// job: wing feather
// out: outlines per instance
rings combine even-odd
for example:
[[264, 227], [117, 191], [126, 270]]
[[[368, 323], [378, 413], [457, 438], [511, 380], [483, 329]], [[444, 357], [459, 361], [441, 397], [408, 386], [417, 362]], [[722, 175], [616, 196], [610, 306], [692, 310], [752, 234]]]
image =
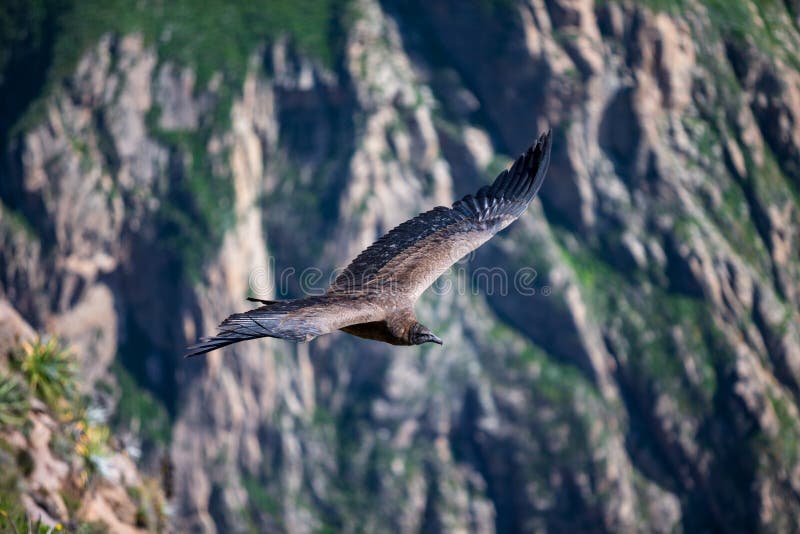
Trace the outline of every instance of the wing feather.
[[459, 259], [478, 247], [521, 215], [540, 188], [545, 178], [550, 158], [551, 134], [548, 130], [533, 145], [515, 161], [511, 168], [500, 173], [491, 186], [483, 186], [473, 195], [468, 195], [453, 204], [452, 208], [437, 207], [397, 226], [360, 254], [337, 278], [329, 289], [330, 293], [384, 291], [389, 287], [416, 298], [440, 275]]
[[250, 311], [231, 315], [221, 323], [215, 336], [204, 338], [187, 349], [185, 356], [196, 356], [240, 341], [265, 337], [271, 337], [297, 341], [308, 341], [320, 335], [332, 332], [345, 326], [371, 321], [379, 321], [384, 319], [384, 313], [381, 308], [363, 299], [328, 296], [273, 302]]

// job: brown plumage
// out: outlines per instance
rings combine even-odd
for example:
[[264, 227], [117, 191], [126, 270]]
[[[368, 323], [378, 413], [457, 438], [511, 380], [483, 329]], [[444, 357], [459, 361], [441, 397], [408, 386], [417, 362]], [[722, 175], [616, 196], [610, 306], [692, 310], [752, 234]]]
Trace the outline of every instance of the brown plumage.
[[550, 160], [551, 136], [549, 130], [490, 185], [483, 187], [474, 195], [468, 195], [453, 204], [452, 208], [437, 207], [403, 223], [389, 232], [364, 251], [347, 267], [322, 296], [283, 301], [250, 300], [264, 304], [260, 308], [230, 316], [220, 326], [217, 336], [205, 338], [187, 349], [187, 356], [195, 356], [244, 340], [265, 337], [304, 341], [338, 330], [360, 337], [400, 345], [415, 345], [427, 342], [443, 343], [429, 329], [416, 320], [413, 305], [423, 291], [458, 260], [481, 245], [520, 216], [543, 184]]

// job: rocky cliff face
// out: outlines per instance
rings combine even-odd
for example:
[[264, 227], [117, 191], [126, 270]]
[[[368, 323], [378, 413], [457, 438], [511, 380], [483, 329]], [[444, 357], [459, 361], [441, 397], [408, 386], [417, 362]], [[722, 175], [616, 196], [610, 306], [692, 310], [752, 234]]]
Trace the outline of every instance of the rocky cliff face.
[[158, 478], [143, 474], [134, 463], [139, 454], [124, 443], [123, 435], [112, 436], [107, 425], [110, 408], [115, 404], [130, 401], [124, 392], [127, 388], [118, 381], [97, 383], [90, 405], [75, 386], [87, 384], [76, 378], [73, 357], [53, 338], [44, 343], [6, 301], [0, 301], [0, 468], [0, 529], [4, 532], [49, 532], [65, 530], [85, 534], [108, 531], [133, 534], [168, 529], [165, 498]]
[[[42, 112], [9, 136], [0, 194], [0, 291], [35, 327], [64, 337], [80, 357], [84, 389], [91, 392], [118, 360], [164, 403], [170, 415], [170, 443], [156, 443], [140, 429], [130, 433], [174, 465], [172, 521], [179, 531], [378, 530], [394, 524], [402, 531], [553, 531], [795, 530], [800, 506], [800, 234], [800, 86], [797, 5], [738, 1], [725, 8], [699, 1], [654, 6], [575, 0], [485, 2], [465, 10], [461, 2], [354, 1], [339, 7], [343, 25], [334, 62], [325, 63], [299, 46], [289, 33], [251, 50], [241, 79], [217, 71], [201, 77], [197, 62], [175, 60], [165, 49], [169, 36], [153, 41], [137, 31], [107, 33], [86, 51], [67, 77], [43, 96]], [[243, 306], [246, 295], [285, 297], [328, 281], [301, 279], [303, 268], [335, 269], [398, 222], [485, 184], [546, 126], [555, 132], [552, 168], [540, 198], [519, 221], [444, 279], [465, 291], [431, 291], [423, 297], [417, 312], [445, 341], [444, 348], [393, 348], [333, 334], [303, 346], [272, 340], [244, 343], [195, 361], [181, 360], [182, 346]], [[488, 291], [485, 277], [472, 292], [475, 271], [495, 266], [511, 274], [510, 291]]]

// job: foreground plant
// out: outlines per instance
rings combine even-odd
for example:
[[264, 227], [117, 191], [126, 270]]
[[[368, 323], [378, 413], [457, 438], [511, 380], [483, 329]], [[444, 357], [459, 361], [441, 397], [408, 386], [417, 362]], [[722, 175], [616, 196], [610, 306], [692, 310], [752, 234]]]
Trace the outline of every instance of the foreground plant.
[[0, 428], [9, 427], [19, 427], [26, 421], [29, 408], [28, 391], [24, 383], [15, 375], [0, 377]]
[[0, 495], [0, 532], [18, 534], [52, 534], [64, 531], [64, 525], [57, 523], [53, 525], [44, 524], [39, 517], [35, 520], [28, 515], [20, 504], [6, 496]]
[[46, 343], [39, 339], [32, 342], [23, 343], [13, 360], [27, 382], [31, 392], [51, 407], [55, 407], [64, 400], [71, 400], [75, 393], [74, 377], [75, 373], [73, 360], [68, 351], [62, 348], [57, 338], [50, 338]]

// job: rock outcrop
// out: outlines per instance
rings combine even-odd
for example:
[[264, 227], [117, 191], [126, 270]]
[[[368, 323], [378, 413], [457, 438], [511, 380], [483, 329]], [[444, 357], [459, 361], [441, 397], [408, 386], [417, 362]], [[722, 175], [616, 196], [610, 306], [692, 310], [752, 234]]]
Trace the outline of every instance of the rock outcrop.
[[[0, 367], [4, 371], [0, 380], [0, 498], [0, 529], [7, 532], [29, 531], [32, 523], [50, 531], [71, 530], [90, 532], [109, 531], [134, 534], [167, 529], [164, 497], [159, 482], [138, 471], [133, 459], [117, 440], [112, 443], [107, 428], [97, 419], [103, 417], [100, 413], [86, 414], [80, 398], [72, 394], [74, 375], [58, 365], [64, 355], [55, 340], [44, 344], [8, 302], [0, 300]], [[60, 397], [51, 398], [44, 392], [59, 390]]]

